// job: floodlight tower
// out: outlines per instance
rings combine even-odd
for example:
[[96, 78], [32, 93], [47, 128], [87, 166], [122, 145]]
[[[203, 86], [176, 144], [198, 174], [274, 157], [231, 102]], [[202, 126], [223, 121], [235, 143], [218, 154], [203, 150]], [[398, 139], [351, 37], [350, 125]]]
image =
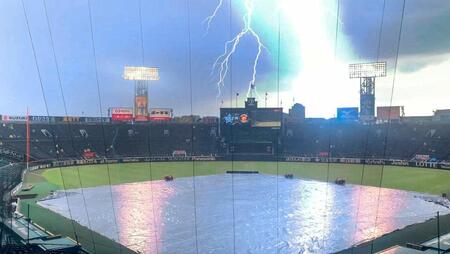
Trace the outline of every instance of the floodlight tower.
[[159, 68], [153, 67], [139, 67], [125, 66], [123, 76], [124, 80], [131, 80], [135, 81], [134, 114], [135, 120], [140, 121], [144, 121], [148, 119], [148, 81], [152, 81], [159, 80]]
[[349, 64], [349, 78], [360, 78], [360, 121], [370, 121], [374, 120], [375, 114], [375, 77], [386, 77], [386, 62], [375, 62], [371, 63], [367, 63]]

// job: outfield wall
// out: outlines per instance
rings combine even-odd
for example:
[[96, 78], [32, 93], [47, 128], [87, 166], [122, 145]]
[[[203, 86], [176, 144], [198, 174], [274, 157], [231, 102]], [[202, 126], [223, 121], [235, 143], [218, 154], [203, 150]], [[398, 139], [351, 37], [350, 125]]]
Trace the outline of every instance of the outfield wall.
[[[376, 159], [346, 158], [322, 157], [310, 157], [288, 156], [284, 156], [275, 159], [271, 158], [269, 159], [257, 160], [253, 157], [241, 158], [235, 158], [234, 161], [268, 161], [291, 162], [327, 163], [357, 164], [366, 165], [383, 165], [396, 166], [413, 167], [439, 169], [446, 170], [450, 170], [450, 163], [444, 162], [408, 161], [410, 160], [390, 159]], [[56, 167], [62, 167], [80, 165], [107, 164], [120, 163], [153, 162], [195, 161], [232, 161], [232, 159], [227, 157], [211, 156], [155, 156], [153, 157], [127, 157], [114, 159], [110, 158], [79, 159], [52, 161], [38, 161], [31, 163], [30, 170], [42, 169]]]

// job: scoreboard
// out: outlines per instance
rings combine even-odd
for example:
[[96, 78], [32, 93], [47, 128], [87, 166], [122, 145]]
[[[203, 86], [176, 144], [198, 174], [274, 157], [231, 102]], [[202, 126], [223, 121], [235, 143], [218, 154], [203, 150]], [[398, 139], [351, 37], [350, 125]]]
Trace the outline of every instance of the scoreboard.
[[282, 118], [282, 108], [258, 108], [254, 109], [240, 108], [221, 108], [220, 111], [221, 128], [224, 129], [229, 128], [233, 126], [250, 127], [275, 128], [281, 128]]
[[255, 104], [246, 103], [246, 107], [242, 108], [220, 108], [220, 121], [221, 153], [224, 155], [269, 155], [274, 156], [277, 152], [279, 143], [282, 125], [282, 117], [283, 115], [282, 108], [257, 108]]

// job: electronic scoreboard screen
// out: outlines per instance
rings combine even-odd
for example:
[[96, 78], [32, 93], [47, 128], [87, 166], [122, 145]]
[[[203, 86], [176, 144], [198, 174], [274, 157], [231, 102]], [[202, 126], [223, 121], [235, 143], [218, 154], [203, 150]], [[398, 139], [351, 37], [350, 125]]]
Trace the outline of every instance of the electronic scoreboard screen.
[[282, 108], [258, 108], [254, 109], [238, 108], [221, 108], [221, 115], [220, 119], [221, 123], [221, 127], [225, 128], [234, 126], [235, 127], [250, 127], [273, 128], [280, 128], [282, 120]]
[[224, 127], [239, 126], [248, 126], [250, 123], [250, 117], [249, 113], [246, 109], [242, 108], [237, 108], [239, 109], [233, 108], [222, 108], [221, 111], [221, 118], [220, 116], [221, 123]]
[[282, 109], [280, 108], [260, 108], [253, 111], [252, 116], [252, 127], [264, 127], [275, 128], [279, 128], [281, 127], [282, 117]]

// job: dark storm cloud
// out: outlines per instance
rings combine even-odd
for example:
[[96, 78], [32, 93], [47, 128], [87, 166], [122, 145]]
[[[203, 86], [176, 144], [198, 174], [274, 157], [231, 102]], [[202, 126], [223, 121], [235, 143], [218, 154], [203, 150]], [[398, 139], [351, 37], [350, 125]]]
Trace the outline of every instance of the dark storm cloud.
[[[450, 53], [450, 2], [443, 0], [406, 0], [403, 28], [401, 37], [400, 52], [400, 58], [411, 58], [415, 60], [408, 66], [402, 63], [400, 69], [405, 72], [409, 72], [418, 70], [426, 66], [444, 60], [438, 55]], [[381, 59], [388, 61], [396, 56], [396, 51], [403, 1], [386, 1], [379, 56], [377, 53], [378, 49], [379, 35], [383, 4], [383, 0], [372, 1], [342, 0], [341, 9], [342, 7], [341, 18], [343, 24], [341, 29], [349, 38], [354, 51], [360, 58], [368, 60], [376, 60], [377, 56]], [[429, 56], [437, 56], [434, 58]]]

